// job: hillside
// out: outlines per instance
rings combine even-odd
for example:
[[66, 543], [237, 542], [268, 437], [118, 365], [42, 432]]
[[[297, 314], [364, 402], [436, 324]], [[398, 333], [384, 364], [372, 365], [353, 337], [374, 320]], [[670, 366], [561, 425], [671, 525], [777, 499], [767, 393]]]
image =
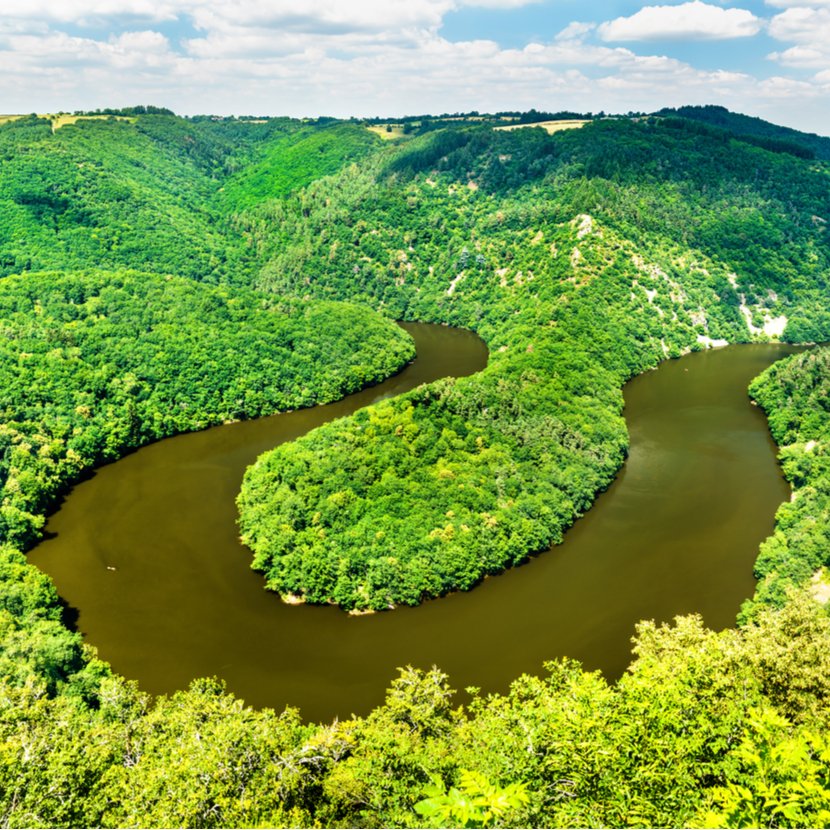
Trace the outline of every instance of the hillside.
[[[226, 216], [241, 205], [288, 194], [320, 176], [335, 172], [362, 148], [374, 144], [367, 132], [346, 126], [319, 129], [288, 119], [273, 119], [265, 122], [184, 120], [173, 116], [152, 114], [124, 119], [116, 116], [77, 120], [54, 131], [50, 120], [28, 116], [0, 126], [0, 158], [4, 163], [0, 186], [0, 275], [30, 270], [127, 267], [179, 275], [207, 282], [248, 282], [253, 268], [241, 238], [227, 232]], [[348, 137], [357, 132], [354, 147], [344, 152]]]
[[377, 147], [379, 141], [363, 126], [336, 123], [321, 127], [310, 125], [299, 127], [292, 123], [291, 128], [257, 144], [252, 160], [228, 178], [221, 189], [221, 204], [228, 210], [240, 210], [270, 199], [281, 197], [302, 189], [318, 179], [335, 173], [348, 164], [359, 161]]
[[[556, 541], [614, 476], [627, 450], [620, 386], [626, 379], [665, 358], [716, 341], [742, 342], [774, 329], [790, 340], [825, 340], [830, 330], [827, 302], [828, 251], [823, 217], [830, 215], [826, 173], [792, 157], [685, 132], [662, 124], [607, 121], [553, 137], [537, 129], [511, 133], [469, 129], [419, 137], [373, 171], [346, 169], [302, 195], [262, 209], [259, 244], [280, 251], [260, 273], [258, 285], [271, 290], [323, 297], [357, 297], [397, 317], [436, 320], [474, 328], [487, 340], [492, 355], [487, 371], [454, 384], [437, 384], [318, 432], [263, 458], [248, 472], [240, 500], [242, 534], [274, 591], [376, 610], [471, 586]], [[287, 493], [301, 492], [311, 524], [295, 512]], [[393, 508], [404, 492], [414, 505], [401, 516]]]
[[[411, 345], [391, 317], [469, 326], [487, 340], [490, 365], [473, 378], [438, 381], [334, 423], [266, 454], [248, 472], [239, 499], [241, 529], [270, 588], [315, 602], [376, 611], [467, 588], [557, 541], [616, 475], [629, 448], [620, 386], [659, 361], [722, 342], [827, 340], [830, 333], [830, 170], [822, 159], [737, 139], [742, 117], [697, 129], [691, 118], [597, 119], [573, 131], [497, 130], [472, 119], [419, 119], [419, 128], [386, 143], [359, 123], [193, 119], [143, 111], [125, 120], [92, 119], [60, 127], [28, 117], [0, 125], [0, 313], [3, 422], [0, 426], [0, 815], [8, 826], [824, 826], [830, 819], [827, 728], [830, 723], [830, 620], [818, 597], [830, 562], [828, 543], [826, 349], [788, 359], [753, 382], [796, 494], [758, 558], [759, 591], [741, 612], [741, 628], [715, 633], [692, 615], [669, 625], [640, 623], [630, 669], [614, 684], [566, 659], [548, 663], [544, 679], [522, 676], [505, 695], [482, 695], [460, 708], [440, 668], [400, 670], [381, 708], [322, 726], [306, 723], [296, 709], [253, 711], [211, 679], [156, 701], [113, 671], [63, 621], [71, 618], [50, 581], [24, 558], [61, 493], [92, 466], [164, 435], [333, 398], [392, 373], [411, 357]], [[809, 145], [803, 134], [780, 136], [770, 124], [755, 135]]]
[[808, 151], [813, 157], [830, 161], [830, 139], [816, 134], [802, 132], [786, 127], [770, 123], [762, 119], [732, 112], [723, 107], [710, 105], [708, 106], [690, 106], [675, 108], [666, 108], [655, 114], [662, 116], [675, 116], [709, 125], [727, 131], [735, 136], [758, 139], [762, 142], [769, 142], [768, 147], [786, 150], [790, 147], [801, 148]]
[[[3, 174], [0, 183], [0, 263], [3, 275], [28, 270], [134, 267], [214, 282], [232, 277], [244, 268], [241, 245], [229, 243], [217, 225], [218, 217], [208, 204], [217, 184], [211, 179], [212, 146], [197, 142], [186, 125], [164, 116], [147, 116], [134, 123], [119, 121], [81, 121], [53, 132], [49, 121], [25, 118], [0, 127], [0, 155], [3, 159]], [[175, 138], [164, 128], [170, 123], [179, 130]], [[170, 147], [177, 137], [186, 146]]]
[[[158, 438], [236, 418], [246, 418], [334, 399], [393, 372], [413, 356], [398, 328], [364, 311], [339, 305], [289, 302], [253, 295], [243, 286], [251, 280], [254, 259], [219, 205], [221, 188], [246, 162], [251, 170], [264, 151], [303, 129], [301, 123], [282, 118], [262, 123], [227, 121], [186, 121], [168, 114], [82, 119], [54, 130], [46, 118], [23, 117], [0, 127], [0, 151], [4, 158], [0, 189], [0, 259], [5, 273], [25, 272], [26, 278], [6, 278], [0, 285], [5, 342], [0, 368], [4, 376], [4, 449], [0, 467], [0, 539], [30, 545], [55, 497], [85, 470]], [[359, 331], [366, 337], [356, 349], [350, 339]], [[290, 193], [284, 185], [271, 195]]]

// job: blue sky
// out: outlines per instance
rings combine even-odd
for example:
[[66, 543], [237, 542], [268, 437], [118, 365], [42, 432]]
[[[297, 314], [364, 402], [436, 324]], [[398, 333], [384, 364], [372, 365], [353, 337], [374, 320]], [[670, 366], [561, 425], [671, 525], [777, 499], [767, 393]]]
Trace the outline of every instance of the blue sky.
[[684, 104], [714, 103], [803, 129], [830, 134], [830, 0], [666, 0], [650, 3], [621, 0], [201, 0], [2, 0], [0, 7], [0, 112], [56, 111], [150, 103], [168, 106], [181, 113], [365, 116], [467, 110], [536, 109], [623, 112]]
[[[521, 48], [531, 42], [542, 43], [550, 40], [573, 21], [598, 23], [606, 20], [633, 15], [647, 4], [628, 0], [601, 3], [596, 0], [549, 0], [514, 9], [497, 9], [463, 8], [446, 14], [440, 33], [450, 40], [460, 40], [466, 38], [487, 38], [495, 40], [504, 48]], [[728, 69], [748, 71], [762, 75], [773, 74], [774, 67], [765, 57], [776, 49], [776, 42], [762, 31], [755, 37], [730, 40], [728, 47], [713, 47], [711, 42], [689, 39], [659, 40], [649, 41], [649, 51], [657, 54], [668, 55], [707, 69]], [[753, 11], [758, 17], [766, 12], [763, 2], [732, 4], [732, 7]], [[632, 47], [637, 41], [627, 41]]]

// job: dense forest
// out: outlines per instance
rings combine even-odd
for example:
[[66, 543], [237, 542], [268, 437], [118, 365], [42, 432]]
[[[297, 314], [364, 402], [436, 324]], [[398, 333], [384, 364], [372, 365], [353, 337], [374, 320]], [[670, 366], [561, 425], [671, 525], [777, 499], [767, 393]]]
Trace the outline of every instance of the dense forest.
[[304, 123], [283, 119], [183, 119], [148, 108], [102, 114], [58, 128], [47, 119], [25, 117], [0, 126], [0, 308], [3, 423], [0, 427], [0, 689], [0, 816], [8, 826], [665, 826], [822, 826], [830, 822], [830, 619], [817, 597], [828, 578], [828, 350], [813, 350], [775, 365], [752, 384], [751, 394], [766, 413], [794, 494], [757, 559], [758, 591], [741, 609], [738, 629], [711, 633], [696, 616], [639, 625], [631, 668], [614, 684], [568, 660], [547, 664], [544, 678], [522, 676], [505, 695], [477, 695], [463, 708], [453, 701], [452, 681], [439, 670], [402, 669], [382, 706], [361, 717], [323, 725], [304, 723], [301, 710], [252, 711], [214, 679], [155, 700], [116, 674], [63, 621], [63, 607], [49, 579], [25, 562], [49, 508], [86, 469], [165, 435], [327, 400], [389, 375], [412, 357], [410, 341], [390, 319], [417, 319], [471, 327], [489, 344], [490, 364], [477, 376], [427, 385], [327, 426], [263, 456], [248, 472], [239, 498], [241, 531], [271, 589], [312, 601], [375, 611], [466, 588], [557, 541], [619, 471], [628, 447], [620, 386], [659, 361], [714, 344], [780, 337], [795, 342], [828, 340], [828, 168], [811, 137], [748, 129], [739, 117], [704, 122], [681, 111], [648, 118], [602, 119], [550, 136], [544, 129], [494, 130], [489, 122], [422, 119], [408, 134], [385, 142], [358, 123]]
[[129, 268], [175, 274], [213, 283], [245, 272], [243, 240], [227, 238], [217, 227], [218, 213], [211, 206], [211, 199], [220, 184], [213, 178], [234, 162], [233, 142], [198, 124], [191, 125], [175, 118], [154, 115], [136, 118], [134, 123], [126, 120], [82, 120], [54, 131], [49, 120], [32, 117], [10, 122], [0, 129], [0, 158], [3, 162], [0, 189], [0, 274], [53, 269], [70, 270], [93, 266], [102, 269]]
[[830, 140], [826, 137], [802, 132], [770, 123], [762, 119], [731, 112], [723, 107], [710, 105], [706, 106], [685, 106], [674, 109], [668, 108], [659, 111], [661, 116], [678, 116], [683, 119], [695, 121], [728, 131], [734, 135], [767, 148], [787, 151], [803, 157], [814, 157], [826, 160], [830, 159]]
[[772, 320], [786, 321], [785, 338], [823, 340], [830, 324], [826, 309], [827, 250], [821, 218], [830, 212], [825, 176], [789, 156], [674, 123], [596, 122], [577, 131], [549, 136], [537, 129], [508, 133], [476, 129], [418, 137], [388, 161], [379, 157], [376, 168], [347, 169], [292, 199], [264, 205], [246, 227], [276, 254], [260, 273], [257, 284], [274, 291], [335, 298], [356, 296], [396, 316], [432, 319], [475, 328], [493, 351], [487, 371], [471, 379], [429, 386], [276, 450], [249, 470], [240, 500], [242, 535], [274, 590], [347, 607], [379, 609], [466, 588], [560, 539], [563, 531], [610, 481], [622, 462], [627, 445], [620, 390], [623, 381], [660, 360], [716, 340], [746, 341]]
[[768, 415], [771, 432], [781, 449], [780, 460], [784, 473], [793, 488], [792, 502], [782, 504], [776, 516], [776, 532], [762, 544], [754, 575], [760, 580], [754, 600], [746, 603], [741, 613], [741, 618], [752, 618], [760, 604], [780, 607], [786, 603], [788, 588], [813, 583], [820, 587], [827, 582], [826, 566], [830, 564], [830, 455], [830, 349], [824, 347], [775, 364], [752, 383], [750, 393]]
[[411, 341], [399, 327], [343, 303], [279, 300], [239, 289], [232, 293], [184, 279], [129, 272], [35, 273], [7, 278], [0, 282], [0, 316], [4, 334], [0, 347], [0, 382], [4, 391], [0, 444], [0, 534], [4, 540], [25, 546], [33, 541], [54, 498], [84, 470], [159, 438], [220, 423], [338, 399], [350, 391], [390, 375], [415, 355]]

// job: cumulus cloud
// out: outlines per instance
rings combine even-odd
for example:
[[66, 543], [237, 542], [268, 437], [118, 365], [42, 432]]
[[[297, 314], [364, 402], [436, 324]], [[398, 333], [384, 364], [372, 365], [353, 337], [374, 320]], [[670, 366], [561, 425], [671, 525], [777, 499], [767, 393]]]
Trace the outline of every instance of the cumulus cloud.
[[830, 67], [830, 9], [795, 7], [786, 10], [772, 18], [769, 27], [769, 32], [772, 37], [795, 45], [780, 52], [772, 52], [769, 57], [785, 66], [800, 69], [815, 69], [822, 70]]
[[[665, 103], [682, 103], [711, 96], [712, 84], [738, 99], [745, 95], [750, 78], [696, 70], [683, 62], [663, 56], [638, 55], [628, 49], [586, 43], [575, 37], [554, 40], [548, 44], [531, 44], [521, 49], [505, 49], [489, 39], [454, 43], [435, 34], [424, 34], [415, 46], [375, 46], [352, 55], [315, 47], [315, 39], [290, 31], [276, 38], [251, 31], [247, 56], [220, 50], [173, 55], [164, 37], [153, 32], [133, 33], [102, 43], [89, 39], [54, 36], [39, 43], [40, 69], [45, 69], [44, 56], [54, 54], [57, 63], [71, 61], [85, 68], [84, 81], [92, 86], [105, 76], [117, 77], [129, 58], [146, 74], [162, 68], [169, 73], [169, 85], [159, 103], [182, 107], [171, 95], [187, 102], [188, 111], [277, 112], [295, 114], [329, 113], [339, 115], [470, 109], [508, 109], [534, 107], [619, 110], [619, 93], [627, 91], [626, 108], [657, 108]], [[16, 44], [27, 49], [30, 65], [36, 56], [31, 44]], [[666, 101], [666, 90], [677, 90], [677, 101]]]
[[347, 0], [269, 0], [221, 0], [215, 3], [204, 0], [3, 0], [2, 14], [7, 17], [19, 17], [81, 24], [126, 16], [141, 17], [159, 21], [191, 16], [198, 22], [210, 23], [217, 20], [234, 21], [238, 26], [282, 24], [305, 26], [341, 26], [378, 28], [390, 25], [438, 25], [445, 13], [464, 7], [500, 8], [509, 9], [531, 4], [540, 0]]
[[[42, 36], [14, 35], [0, 39], [0, 71], [12, 74], [27, 72], [34, 78], [40, 73], [51, 74], [53, 70], [58, 70], [68, 78], [78, 71], [91, 67], [100, 67], [108, 71], [141, 70], [168, 70], [174, 58], [166, 38], [157, 32], [143, 31], [128, 33], [102, 41], [71, 36], [60, 32], [52, 32]], [[67, 72], [67, 67], [71, 67], [73, 72]]]
[[8, 18], [24, 18], [67, 23], [75, 23], [81, 25], [92, 20], [124, 16], [142, 17], [158, 21], [175, 19], [178, 15], [191, 9], [197, 4], [197, 0], [58, 0], [3, 0], [2, 15]]
[[270, 50], [276, 55], [301, 53], [311, 48], [319, 48], [321, 37], [329, 48], [356, 54], [364, 51], [397, 46], [417, 47], [428, 33], [437, 33], [447, 13], [463, 7], [516, 8], [539, 0], [351, 0], [347, 3], [337, 0], [318, 0], [302, 2], [295, 0], [271, 0], [266, 5], [259, 0], [215, 0], [210, 3], [201, 2], [189, 15], [196, 29], [205, 35], [188, 39], [184, 45], [189, 54], [198, 57], [228, 57], [266, 54]]
[[210, 31], [237, 30], [247, 28], [278, 29], [319, 34], [339, 34], [358, 31], [381, 31], [393, 27], [438, 27], [445, 13], [457, 5], [449, 0], [355, 0], [345, 3], [334, 0], [322, 0], [312, 3], [299, 3], [292, 0], [273, 0], [267, 4], [254, 0], [218, 0], [218, 2], [203, 3], [193, 10], [192, 18], [198, 28]]
[[805, 7], [824, 8], [830, 8], [830, 0], [766, 0], [767, 5], [778, 8]]
[[678, 5], [647, 6], [628, 17], [620, 17], [600, 25], [597, 30], [604, 41], [639, 41], [680, 39], [687, 40], [717, 40], [753, 36], [762, 30], [763, 21], [747, 10], [739, 9], [726, 9], [695, 0]]
[[772, 18], [769, 27], [769, 34], [776, 39], [793, 42], [806, 45], [830, 41], [830, 6], [826, 9], [812, 9], [804, 7], [793, 7]]
[[789, 67], [800, 69], [821, 69], [827, 66], [829, 56], [826, 49], [808, 46], [795, 46], [780, 52], [771, 52], [769, 58]]
[[753, 35], [762, 22], [750, 13], [695, 1], [673, 6], [648, 6], [630, 17], [604, 23], [574, 22], [523, 48], [505, 48], [491, 39], [449, 40], [441, 35], [445, 16], [463, 6], [507, 9], [527, 4], [528, 0], [199, 0], [0, 0], [0, 94], [8, 111], [80, 109], [151, 102], [185, 112], [358, 116], [480, 109], [654, 110], [666, 105], [715, 103], [815, 128], [823, 110], [815, 101], [827, 99], [829, 80], [824, 47], [816, 43], [825, 10], [816, 5], [782, 10], [773, 17], [782, 45], [780, 64], [816, 67], [820, 72], [809, 79], [774, 78], [763, 81], [745, 73], [702, 70], [677, 59], [620, 46], [612, 41], [677, 37], [710, 39]]
[[803, 101], [813, 99], [823, 94], [822, 90], [813, 83], [780, 76], [776, 76], [762, 80], [759, 85], [759, 90], [766, 99], [779, 99], [790, 100], [797, 98]]

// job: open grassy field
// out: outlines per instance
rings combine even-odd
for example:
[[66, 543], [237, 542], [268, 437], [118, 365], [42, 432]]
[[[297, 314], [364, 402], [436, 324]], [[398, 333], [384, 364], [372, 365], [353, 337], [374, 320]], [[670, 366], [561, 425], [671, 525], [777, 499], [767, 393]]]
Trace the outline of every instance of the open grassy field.
[[52, 130], [54, 132], [64, 126], [74, 124], [80, 120], [105, 120], [109, 118], [113, 118], [124, 121], [136, 121], [135, 117], [103, 115], [73, 115], [66, 113], [60, 113], [56, 114], [47, 114], [41, 115], [41, 117], [50, 119], [52, 123]]
[[[41, 113], [38, 117], [50, 120], [52, 125], [52, 131], [54, 132], [64, 126], [73, 124], [80, 120], [101, 120], [113, 117], [118, 120], [131, 121], [135, 121], [135, 117], [121, 116], [99, 115], [74, 115], [66, 113], [49, 114]], [[6, 114], [0, 116], [0, 125], [25, 117], [23, 114]]]
[[579, 128], [588, 123], [587, 120], [557, 120], [553, 121], [545, 121], [533, 123], [512, 124], [504, 126], [495, 127], [494, 129], [508, 131], [530, 127], [541, 127], [546, 130], [549, 134], [564, 130]]
[[[388, 124], [373, 125], [366, 127], [369, 131], [377, 135], [384, 140], [388, 140], [400, 138], [404, 135], [403, 129], [403, 125], [399, 124], [392, 123]], [[391, 128], [388, 131], [387, 127]]]

